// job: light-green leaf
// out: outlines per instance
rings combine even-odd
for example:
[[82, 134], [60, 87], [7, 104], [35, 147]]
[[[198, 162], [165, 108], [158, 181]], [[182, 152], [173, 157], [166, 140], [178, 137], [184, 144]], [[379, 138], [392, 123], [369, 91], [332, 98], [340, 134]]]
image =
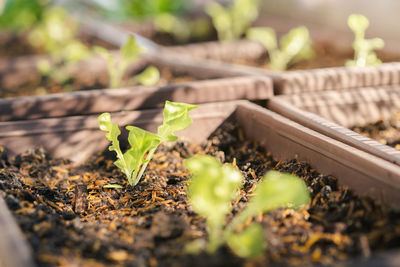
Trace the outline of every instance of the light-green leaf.
[[160, 73], [158, 69], [156, 67], [152, 66], [148, 66], [144, 71], [134, 77], [134, 80], [139, 83], [146, 86], [152, 86], [156, 84], [157, 84], [160, 79]]
[[313, 58], [315, 54], [312, 48], [310, 36], [307, 28], [303, 26], [300, 26], [289, 31], [286, 35], [282, 36], [278, 47], [278, 43], [275, 31], [271, 28], [267, 27], [256, 27], [252, 28], [247, 31], [247, 38], [251, 40], [258, 41], [262, 43], [268, 51], [270, 62], [269, 64], [271, 69], [278, 70], [285, 70], [290, 63], [294, 63], [301, 60], [307, 60]]
[[219, 40], [224, 41], [230, 41], [234, 40], [239, 39], [246, 30], [257, 17], [258, 13], [259, 0], [235, 0], [233, 4], [225, 8], [217, 2], [211, 2], [206, 5], [205, 9], [208, 15], [211, 16], [214, 26], [217, 31]]
[[117, 152], [117, 160], [114, 162], [116, 166], [120, 168], [127, 177], [130, 184], [133, 186], [137, 184], [142, 176], [148, 164], [160, 143], [164, 141], [169, 141], [175, 137], [173, 134], [174, 131], [183, 129], [189, 126], [192, 122], [187, 112], [197, 106], [181, 103], [176, 103], [167, 101], [165, 108], [169, 110], [164, 112], [164, 127], [159, 127], [166, 136], [161, 136], [133, 126], [128, 126], [125, 128], [129, 131], [128, 140], [131, 148], [124, 153], [121, 152], [118, 137], [121, 133], [117, 124], [112, 123], [110, 113], [103, 113], [98, 117], [98, 121], [100, 129], [107, 132], [106, 137], [111, 143], [109, 150]]
[[103, 113], [98, 117], [98, 121], [100, 130], [108, 132], [106, 133], [106, 137], [110, 142], [111, 140], [111, 145], [109, 146], [109, 150], [111, 151], [115, 151], [117, 155], [117, 159], [114, 163], [115, 165], [123, 171], [125, 175], [129, 176], [130, 173], [125, 161], [122, 151], [120, 150], [120, 146], [119, 142], [118, 137], [121, 133], [117, 124], [112, 123], [110, 113]]
[[268, 51], [272, 51], [278, 49], [278, 44], [276, 34], [274, 30], [272, 28], [268, 27], [255, 27], [249, 29], [246, 34], [246, 37], [251, 40], [260, 42], [265, 46]]
[[[147, 152], [153, 149], [156, 149], [160, 142], [159, 136], [153, 133], [149, 132], [137, 127], [131, 126], [127, 126], [126, 128], [129, 132], [128, 140], [131, 147], [124, 155], [132, 177], [128, 177], [128, 179], [130, 184], [137, 184], [136, 175], [140, 169], [140, 168], [146, 161], [145, 156]], [[132, 180], [135, 179], [135, 181]]]
[[125, 64], [129, 64], [129, 63], [137, 60], [142, 52], [146, 51], [145, 50], [144, 48], [136, 44], [136, 41], [134, 37], [130, 35], [127, 40], [121, 48], [121, 60], [124, 62], [128, 62]]
[[281, 207], [298, 208], [308, 203], [310, 198], [306, 184], [297, 176], [285, 173], [281, 173], [277, 171], [269, 171], [264, 177], [261, 183], [257, 187], [254, 193], [254, 197], [250, 201], [247, 208], [251, 211], [251, 217], [259, 213], [264, 213]]
[[163, 124], [158, 127], [158, 134], [162, 141], [173, 141], [177, 140], [177, 136], [174, 135], [175, 130], [176, 131], [185, 129], [192, 124], [192, 120], [189, 115], [189, 111], [194, 109], [198, 106], [184, 103], [166, 101], [163, 112]]
[[232, 250], [239, 256], [245, 258], [255, 258], [263, 254], [264, 250], [266, 246], [264, 239], [263, 230], [260, 224], [254, 223], [239, 233], [234, 233], [230, 235], [227, 239], [227, 243]]
[[231, 203], [238, 195], [238, 190], [241, 184], [243, 178], [240, 172], [228, 165], [223, 165], [214, 158], [206, 155], [201, 155], [187, 159], [184, 163], [185, 167], [192, 173], [192, 180], [188, 187], [188, 194], [189, 200], [195, 212], [205, 217], [209, 230], [209, 240], [208, 251], [213, 254], [220, 244], [224, 242], [222, 238], [222, 230], [225, 221], [225, 217], [231, 210]]
[[355, 38], [353, 43], [354, 55], [354, 59], [346, 61], [346, 66], [356, 66], [361, 67], [368, 66], [372, 66], [381, 64], [381, 60], [379, 60], [374, 50], [382, 49], [384, 46], [384, 42], [381, 38], [365, 39], [365, 32], [369, 25], [369, 20], [364, 16], [360, 14], [351, 14], [348, 19], [348, 25], [355, 35]]
[[201, 155], [185, 160], [185, 167], [193, 174], [192, 181], [188, 188], [189, 199], [194, 210], [198, 213], [206, 217], [214, 225], [223, 224], [225, 216], [231, 209], [230, 202], [236, 198], [238, 193], [237, 190], [241, 184], [242, 178], [241, 174], [231, 166], [222, 164], [212, 157], [205, 155]]
[[348, 18], [348, 25], [350, 29], [354, 32], [357, 37], [364, 38], [364, 35], [366, 30], [369, 26], [369, 20], [364, 16], [360, 14], [351, 14]]

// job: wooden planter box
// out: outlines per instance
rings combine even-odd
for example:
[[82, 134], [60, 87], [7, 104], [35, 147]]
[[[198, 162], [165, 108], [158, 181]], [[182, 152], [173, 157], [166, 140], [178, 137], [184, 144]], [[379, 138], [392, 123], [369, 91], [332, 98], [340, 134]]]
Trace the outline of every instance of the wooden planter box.
[[[396, 165], [365, 152], [359, 150], [316, 132], [278, 114], [245, 101], [214, 103], [205, 104], [192, 111], [193, 125], [186, 130], [179, 133], [181, 138], [194, 142], [204, 141], [221, 123], [229, 118], [240, 126], [248, 138], [260, 142], [267, 150], [273, 154], [276, 160], [289, 160], [294, 158], [309, 163], [319, 172], [336, 176], [341, 184], [351, 186], [359, 195], [367, 195], [388, 204], [395, 209], [400, 209], [400, 168]], [[48, 150], [52, 156], [69, 158], [77, 163], [81, 162], [94, 153], [104, 150], [108, 144], [103, 132], [98, 129], [97, 119], [96, 115], [53, 118], [14, 122], [1, 122], [0, 145], [7, 145], [9, 155], [24, 152], [26, 149], [41, 146]], [[0, 238], [0, 258], [5, 260], [5, 266], [34, 266], [24, 244], [20, 245], [20, 234], [18, 228], [14, 227], [9, 213], [0, 199], [0, 213], [2, 214], [0, 222], [0, 233], [9, 235], [8, 239]], [[112, 114], [114, 121], [121, 125], [132, 124], [153, 131], [162, 121], [162, 110], [149, 110], [145, 111], [134, 111], [116, 112]], [[398, 252], [377, 260], [386, 262], [394, 259], [398, 256]], [[10, 257], [10, 255], [20, 255], [24, 257]]]
[[[192, 111], [193, 125], [179, 134], [181, 138], [194, 142], [204, 141], [221, 123], [229, 118], [241, 126], [247, 137], [259, 142], [274, 155], [276, 160], [287, 160], [295, 158], [310, 163], [317, 171], [337, 177], [342, 185], [348, 185], [361, 195], [369, 195], [380, 201], [390, 204], [391, 208], [400, 209], [400, 168], [393, 164], [318, 133], [271, 111], [262, 108], [246, 101], [214, 103], [201, 105], [198, 109]], [[104, 150], [107, 146], [107, 141], [104, 137], [104, 133], [98, 129], [97, 119], [96, 115], [53, 118], [14, 122], [1, 122], [0, 145], [6, 145], [10, 156], [22, 152], [27, 149], [39, 146], [43, 147], [56, 157], [67, 157], [78, 163], [83, 161], [92, 154]], [[14, 227], [10, 215], [0, 199], [0, 213], [2, 214], [0, 222], [0, 232], [9, 234], [9, 239], [0, 238], [0, 258], [5, 260], [5, 266], [34, 266], [26, 250], [28, 245], [20, 244], [21, 236], [17, 227]], [[149, 110], [147, 111], [129, 111], [113, 113], [113, 120], [121, 125], [132, 124], [153, 131], [162, 121], [162, 110]], [[398, 256], [398, 252], [386, 257], [382, 260], [386, 261]], [[22, 258], [9, 256], [22, 254]]]
[[357, 148], [394, 163], [400, 166], [400, 151], [354, 132], [347, 128], [373, 123], [381, 119], [385, 120], [390, 118], [392, 114], [400, 109], [400, 90], [399, 86], [383, 86], [379, 87], [362, 88], [351, 90], [335, 91], [313, 92], [291, 95], [279, 96], [268, 102], [269, 108], [303, 125], [328, 136]]
[[[281, 72], [248, 66], [239, 63], [245, 61], [254, 62], [267, 55], [266, 49], [259, 43], [246, 40], [231, 42], [221, 42], [215, 41], [168, 47], [158, 46], [144, 38], [143, 44], [148, 46], [151, 52], [171, 55], [173, 57], [179, 57], [186, 55], [196, 58], [206, 59], [212, 64], [223, 62], [234, 65], [244, 73], [251, 75], [268, 75], [274, 79], [275, 94], [289, 94], [308, 91], [333, 90], [371, 86], [390, 85], [399, 84], [400, 78], [400, 63], [386, 63], [376, 67], [354, 68], [347, 68], [342, 66], [328, 67], [305, 70], [285, 71]], [[287, 0], [288, 4], [284, 4], [273, 1], [275, 3], [262, 3], [261, 8], [262, 15], [255, 21], [254, 26], [266, 26], [274, 28], [278, 35], [282, 35], [294, 27], [304, 25], [309, 29], [311, 37], [316, 44], [328, 45], [339, 52], [348, 54], [348, 58], [352, 58], [352, 50], [351, 46], [354, 38], [353, 34], [346, 24], [347, 14], [340, 14], [341, 24], [333, 23], [324, 17], [314, 16], [319, 12], [318, 5], [308, 9], [307, 5], [301, 6], [305, 14], [309, 13], [314, 15], [312, 19], [306, 19], [303, 13], [293, 12], [292, 8], [299, 5], [293, 4], [291, 0]], [[150, 37], [154, 31], [153, 27], [134, 27], [129, 31], [119, 26], [106, 23], [90, 18], [83, 18], [82, 23], [91, 31], [101, 38], [115, 44], [122, 44], [128, 34], [134, 32]], [[387, 42], [384, 49], [381, 53], [384, 58], [390, 61], [400, 61], [400, 56], [397, 49], [400, 43], [398, 39], [394, 38], [386, 32], [386, 36], [379, 36], [377, 29], [383, 29], [382, 22], [374, 21], [371, 23], [379, 23], [378, 27], [371, 26], [371, 31], [379, 37], [383, 37]], [[331, 12], [331, 7], [329, 3], [321, 6], [325, 12]], [[384, 9], [390, 10], [391, 3], [385, 3]], [[365, 8], [371, 12], [372, 8]], [[333, 11], [340, 12], [340, 9]]]
[[[309, 91], [334, 90], [371, 86], [388, 85], [400, 84], [400, 63], [383, 63], [382, 65], [371, 67], [356, 67], [352, 68], [342, 67], [334, 67], [303, 70], [283, 71], [279, 72], [247, 66], [242, 66], [243, 70], [248, 74], [259, 75], [263, 73], [271, 77], [274, 81], [275, 94], [290, 94]], [[212, 42], [167, 48], [166, 50], [181, 54], [188, 54], [197, 58], [205, 58], [213, 61], [228, 61], [232, 62], [244, 60], [255, 61], [266, 53], [265, 49], [258, 43], [243, 40], [232, 43], [226, 43]]]
[[[273, 87], [272, 80], [268, 77], [239, 77], [230, 79], [222, 77], [231, 77], [245, 75], [242, 71], [233, 67], [227, 67], [223, 64], [211, 65], [203, 60], [194, 60], [183, 57], [179, 59], [168, 55], [147, 55], [137, 63], [131, 66], [127, 73], [134, 73], [148, 65], [154, 65], [160, 68], [166, 68], [174, 74], [187, 76], [204, 81], [197, 81], [180, 83], [163, 86], [156, 86], [150, 87], [140, 86], [110, 89], [91, 90], [52, 94], [40, 96], [34, 96], [0, 99], [0, 121], [20, 120], [90, 114], [126, 110], [143, 109], [159, 107], [167, 100], [194, 103], [201, 103], [242, 99], [257, 100], [269, 99], [273, 94]], [[0, 62], [0, 76], [7, 76], [11, 80], [3, 79], [0, 84], [4, 89], [10, 86], [11, 81], [19, 83], [27, 83], [38, 74], [36, 64], [41, 57], [21, 57], [14, 60], [12, 65], [8, 65], [6, 61]], [[71, 71], [70, 76], [80, 79], [84, 76], [102, 77], [107, 75], [105, 62], [100, 58], [94, 58], [76, 65]]]

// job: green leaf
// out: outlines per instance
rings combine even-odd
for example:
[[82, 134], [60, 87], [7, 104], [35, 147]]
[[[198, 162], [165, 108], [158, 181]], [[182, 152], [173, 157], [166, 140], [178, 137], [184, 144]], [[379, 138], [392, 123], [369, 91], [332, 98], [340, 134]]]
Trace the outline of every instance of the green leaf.
[[290, 30], [287, 34], [282, 37], [280, 41], [280, 45], [281, 49], [287, 56], [291, 60], [295, 57], [302, 54], [302, 51], [307, 51], [307, 53], [303, 53], [302, 58], [307, 59], [311, 57], [309, 56], [311, 49], [311, 42], [308, 30], [306, 27], [302, 26]]
[[214, 158], [206, 155], [201, 155], [185, 160], [184, 164], [187, 169], [191, 172], [193, 176], [188, 188], [188, 193], [189, 199], [194, 210], [198, 213], [204, 216], [209, 220], [213, 222], [213, 225], [223, 224], [225, 216], [231, 209], [230, 202], [236, 198], [238, 193], [237, 190], [241, 184], [243, 178], [239, 171], [228, 165], [223, 165]]
[[232, 31], [232, 22], [230, 14], [223, 6], [216, 2], [209, 2], [211, 3], [207, 4], [205, 10], [209, 16], [211, 16], [214, 26], [217, 31], [219, 40], [224, 41], [229, 41], [234, 39]]
[[120, 150], [120, 146], [118, 138], [121, 132], [120, 131], [118, 125], [111, 122], [111, 117], [110, 113], [103, 113], [98, 117], [98, 121], [100, 130], [108, 132], [106, 133], [106, 137], [110, 142], [111, 140], [111, 145], [109, 146], [109, 150], [111, 151], [115, 151], [117, 155], [117, 159], [114, 163], [115, 165], [123, 171], [125, 175], [129, 177], [130, 173], [130, 172], [127, 166], [126, 166], [124, 157], [122, 151]]
[[253, 27], [248, 30], [246, 36], [248, 39], [261, 42], [266, 48], [269, 52], [276, 50], [278, 47], [277, 39], [275, 31], [271, 28], [267, 27]]
[[[124, 155], [126, 162], [127, 166], [129, 166], [129, 170], [132, 176], [127, 178], [130, 184], [137, 184], [138, 181], [136, 177], [141, 167], [146, 161], [145, 156], [147, 152], [153, 149], [155, 150], [160, 143], [160, 139], [158, 135], [152, 133], [144, 130], [140, 128], [132, 126], [127, 126], [126, 128], [129, 132], [128, 140], [131, 147]], [[135, 173], [132, 175], [133, 171]]]
[[301, 60], [311, 59], [315, 55], [311, 45], [311, 40], [307, 27], [301, 26], [291, 30], [280, 39], [280, 44], [278, 48], [276, 33], [272, 28], [264, 27], [259, 27], [248, 29], [247, 36], [248, 39], [261, 42], [265, 46], [268, 51], [271, 69], [278, 70], [285, 70], [290, 63], [294, 63]]
[[93, 49], [94, 52], [98, 54], [106, 60], [108, 65], [114, 66], [114, 59], [111, 53], [106, 49], [102, 47], [98, 46], [94, 46]]
[[206, 218], [207, 223], [209, 230], [209, 240], [208, 251], [211, 253], [215, 252], [219, 245], [224, 242], [222, 238], [222, 230], [225, 221], [225, 217], [231, 210], [231, 203], [238, 195], [238, 190], [241, 184], [243, 178], [240, 172], [228, 165], [223, 165], [214, 158], [206, 155], [201, 155], [185, 160], [184, 165], [192, 174], [191, 182], [188, 187], [188, 197], [194, 211]]
[[40, 59], [37, 63], [37, 67], [40, 73], [45, 76], [50, 74], [52, 66], [49, 60], [45, 59]]
[[351, 14], [348, 18], [348, 25], [350, 28], [355, 34], [357, 36], [364, 38], [364, 35], [366, 30], [369, 26], [369, 20], [364, 16], [360, 14]]
[[184, 103], [166, 101], [163, 112], [163, 124], [158, 127], [158, 134], [160, 137], [162, 142], [167, 141], [175, 141], [178, 137], [174, 135], [175, 130], [176, 131], [185, 129], [192, 124], [192, 120], [189, 115], [189, 111], [194, 109], [198, 106]]
[[142, 47], [136, 44], [136, 41], [134, 37], [133, 36], [129, 36], [127, 40], [123, 46], [121, 48], [121, 60], [126, 63], [123, 64], [128, 64], [134, 61], [138, 60], [139, 56], [145, 49]]
[[348, 25], [355, 34], [355, 38], [353, 43], [354, 55], [354, 60], [349, 60], [346, 62], [346, 66], [357, 66], [361, 67], [366, 66], [371, 66], [381, 64], [381, 60], [379, 60], [374, 50], [381, 49], [384, 47], [384, 42], [381, 38], [365, 39], [365, 32], [369, 25], [369, 21], [365, 16], [358, 14], [351, 14], [348, 19]]
[[146, 86], [152, 86], [156, 84], [157, 84], [160, 79], [160, 73], [158, 69], [156, 67], [152, 66], [148, 66], [143, 72], [139, 74], [134, 77], [134, 80], [139, 83]]
[[[133, 126], [128, 126], [125, 128], [129, 131], [128, 140], [131, 147], [124, 154], [120, 149], [118, 137], [121, 133], [117, 124], [112, 123], [110, 113], [103, 113], [98, 117], [98, 121], [100, 129], [107, 132], [106, 137], [111, 143], [109, 150], [117, 152], [117, 160], [113, 163], [127, 176], [129, 183], [133, 186], [137, 184], [142, 176], [147, 166], [158, 146], [163, 141], [169, 141], [173, 131], [185, 128], [191, 124], [191, 120], [187, 112], [197, 106], [182, 103], [166, 102], [166, 108], [171, 110], [163, 112], [165, 113], [164, 119], [172, 118], [170, 121], [164, 122], [165, 127], [163, 127], [166, 136], [160, 136], [158, 135]], [[183, 113], [178, 112], [173, 114], [171, 107], [175, 107], [177, 111], [182, 111]]]
[[298, 208], [308, 203], [310, 198], [306, 184], [297, 176], [276, 171], [269, 171], [264, 177], [261, 183], [257, 187], [254, 193], [254, 197], [250, 201], [247, 208], [252, 211], [250, 216], [253, 216], [259, 213], [264, 213], [279, 208], [283, 207]]
[[206, 5], [205, 9], [207, 14], [211, 16], [214, 26], [217, 31], [219, 40], [224, 41], [230, 41], [234, 40], [239, 39], [246, 30], [257, 17], [258, 13], [259, 0], [235, 0], [233, 4], [225, 8], [217, 2], [211, 2]]
[[245, 258], [255, 258], [263, 254], [264, 250], [266, 246], [265, 244], [263, 230], [260, 224], [254, 223], [239, 233], [234, 233], [230, 235], [227, 239], [227, 243], [232, 250], [239, 256]]

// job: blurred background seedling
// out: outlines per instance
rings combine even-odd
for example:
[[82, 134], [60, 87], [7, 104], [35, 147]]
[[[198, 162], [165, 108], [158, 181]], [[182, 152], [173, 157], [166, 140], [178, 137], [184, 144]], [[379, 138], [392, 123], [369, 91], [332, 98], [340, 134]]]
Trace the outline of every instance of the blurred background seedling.
[[286, 70], [290, 65], [299, 61], [312, 59], [315, 55], [312, 46], [312, 42], [307, 28], [303, 26], [299, 26], [289, 31], [286, 35], [282, 36], [278, 45], [277, 36], [275, 30], [269, 27], [255, 27], [248, 30], [246, 35], [248, 39], [262, 43], [268, 51], [269, 58], [269, 62], [267, 63], [272, 70]]
[[185, 161], [185, 166], [192, 174], [188, 188], [188, 195], [189, 201], [194, 211], [205, 218], [207, 225], [208, 241], [196, 239], [185, 248], [188, 253], [198, 253], [205, 249], [208, 253], [215, 253], [220, 246], [227, 244], [238, 256], [246, 258], [256, 258], [262, 254], [266, 246], [263, 229], [259, 223], [253, 223], [238, 230], [239, 226], [244, 226], [245, 222], [256, 215], [280, 208], [299, 208], [307, 204], [310, 198], [306, 184], [298, 177], [294, 175], [281, 173], [274, 171], [269, 171], [258, 184], [253, 196], [245, 208], [226, 225], [226, 217], [232, 210], [232, 202], [239, 197], [239, 192], [244, 179], [240, 171], [228, 164], [222, 164], [212, 156], [202, 155], [190, 158]]
[[[102, 47], [96, 46], [93, 49], [94, 52], [98, 54], [106, 60], [107, 64], [110, 82], [110, 88], [117, 88], [123, 86], [123, 77], [128, 67], [133, 63], [139, 60], [141, 54], [145, 52], [145, 48], [137, 44], [135, 38], [130, 35], [124, 45], [120, 49], [119, 58], [114, 54]], [[156, 84], [159, 80], [160, 76], [159, 70], [153, 66], [149, 66], [141, 73], [132, 78], [136, 82], [140, 83], [144, 85], [149, 86]]]
[[205, 11], [212, 19], [213, 24], [218, 34], [218, 39], [221, 41], [231, 41], [240, 39], [253, 22], [258, 16], [259, 12], [259, 0], [235, 0], [232, 5], [225, 7], [217, 2], [211, 2], [205, 6]]
[[354, 59], [346, 61], [346, 66], [357, 66], [361, 67], [366, 66], [372, 66], [381, 64], [382, 62], [377, 56], [375, 50], [383, 49], [384, 45], [384, 40], [380, 38], [365, 39], [365, 34], [366, 30], [369, 26], [369, 20], [364, 16], [360, 14], [351, 14], [348, 19], [348, 24], [349, 28], [353, 31], [355, 36], [353, 44], [354, 54]]

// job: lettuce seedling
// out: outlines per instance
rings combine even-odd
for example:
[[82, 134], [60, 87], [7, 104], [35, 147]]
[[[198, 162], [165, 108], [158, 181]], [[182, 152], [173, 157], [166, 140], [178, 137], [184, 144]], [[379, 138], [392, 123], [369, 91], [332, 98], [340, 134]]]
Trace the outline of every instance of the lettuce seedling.
[[51, 60], [44, 59], [38, 62], [37, 68], [42, 75], [47, 76], [61, 84], [65, 82], [68, 78], [68, 69], [74, 64], [86, 58], [91, 55], [90, 50], [81, 42], [77, 38], [77, 24], [68, 18], [66, 10], [60, 7], [53, 6], [48, 8], [44, 11], [42, 19], [40, 23], [33, 27], [28, 36], [28, 39], [31, 45], [37, 47], [42, 47], [50, 55]]
[[[261, 182], [258, 184], [253, 196], [244, 210], [233, 218], [231, 222], [225, 226], [226, 215], [232, 211], [231, 202], [239, 197], [239, 190], [243, 182], [243, 177], [238, 170], [229, 165], [219, 163], [215, 158], [205, 155], [191, 157], [185, 161], [185, 166], [192, 174], [191, 182], [188, 187], [188, 194], [189, 200], [195, 212], [205, 217], [208, 228], [209, 238], [206, 250], [210, 253], [214, 253], [219, 247], [225, 243], [238, 255], [242, 257], [257, 257], [264, 251], [265, 243], [263, 236], [263, 230], [260, 224], [254, 223], [249, 226], [240, 232], [236, 232], [236, 228], [244, 223], [250, 218], [260, 213], [264, 213], [281, 207], [299, 208], [309, 202], [309, 193], [305, 184], [301, 179], [293, 175], [280, 173], [276, 171], [271, 171], [266, 174]], [[199, 242], [195, 241], [195, 244], [205, 244], [205, 242]]]
[[[117, 88], [121, 86], [123, 77], [124, 74], [129, 65], [138, 60], [141, 53], [142, 53], [146, 50], [137, 44], [134, 36], [129, 36], [127, 40], [124, 45], [120, 49], [120, 57], [118, 61], [115, 56], [106, 49], [102, 47], [95, 46], [93, 50], [105, 59], [107, 63], [110, 80], [110, 88]], [[144, 70], [136, 80], [138, 82], [144, 85], [149, 86], [156, 84], [158, 82], [160, 75], [158, 69], [150, 65], [148, 68]]]
[[346, 61], [346, 66], [369, 66], [378, 65], [382, 63], [382, 62], [377, 56], [374, 50], [378, 50], [384, 48], [384, 41], [380, 38], [365, 39], [365, 32], [369, 25], [369, 20], [365, 16], [358, 14], [351, 14], [348, 19], [348, 25], [354, 33], [355, 37], [353, 44], [354, 54], [354, 59]]
[[311, 45], [312, 42], [307, 27], [301, 26], [291, 30], [285, 35], [281, 37], [279, 47], [275, 31], [271, 28], [267, 27], [257, 27], [249, 29], [246, 34], [248, 39], [261, 42], [267, 50], [269, 55], [269, 65], [272, 70], [283, 70], [287, 69], [289, 65], [302, 60], [307, 60], [314, 57], [314, 52]]
[[235, 0], [233, 4], [225, 8], [217, 2], [212, 2], [206, 5], [205, 10], [207, 14], [211, 16], [213, 24], [218, 34], [218, 39], [222, 41], [231, 41], [239, 39], [251, 25], [253, 21], [257, 18], [259, 13], [258, 11], [259, 1], [257, 0]]
[[178, 42], [181, 43], [187, 42], [191, 38], [199, 40], [203, 39], [211, 34], [208, 20], [205, 18], [193, 18], [189, 21], [171, 14], [165, 13], [156, 16], [154, 20], [154, 25], [157, 31], [169, 34]]
[[178, 137], [173, 132], [185, 129], [193, 123], [188, 113], [191, 110], [197, 107], [197, 106], [189, 104], [166, 101], [163, 112], [163, 124], [158, 127], [157, 135], [137, 127], [132, 126], [128, 126], [125, 128], [129, 131], [128, 140], [131, 147], [124, 153], [121, 151], [118, 137], [121, 133], [117, 124], [112, 123], [110, 113], [103, 113], [98, 118], [98, 122], [101, 130], [106, 131], [106, 138], [112, 143], [109, 147], [109, 151], [115, 151], [117, 155], [117, 159], [114, 163], [127, 177], [130, 185], [135, 186], [140, 180], [148, 164], [159, 145], [164, 142], [172, 141], [176, 141]]

